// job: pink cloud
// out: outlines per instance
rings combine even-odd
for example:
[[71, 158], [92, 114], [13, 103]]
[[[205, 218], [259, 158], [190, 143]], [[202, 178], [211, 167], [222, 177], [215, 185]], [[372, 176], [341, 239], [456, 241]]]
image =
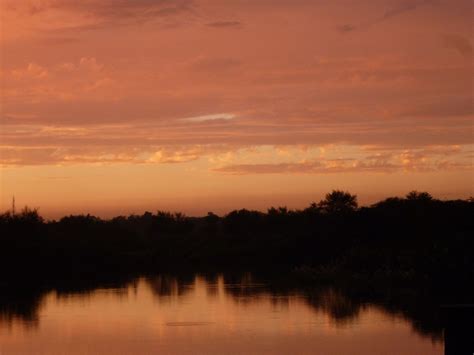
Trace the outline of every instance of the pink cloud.
[[[455, 11], [448, 2], [405, 1], [361, 3], [348, 9], [344, 2], [272, 1], [217, 1], [159, 0], [53, 1], [7, 1], [1, 16], [10, 32], [0, 40], [5, 59], [2, 65], [2, 110], [0, 140], [9, 150], [4, 161], [28, 164], [70, 161], [97, 161], [142, 163], [158, 152], [166, 152], [155, 156], [156, 162], [195, 161], [209, 152], [192, 153], [195, 146], [207, 146], [216, 152], [224, 145], [232, 146], [233, 151], [251, 146], [344, 145], [369, 146], [400, 151], [431, 147], [473, 144], [472, 73], [470, 31], [471, 20], [466, 11]], [[289, 171], [327, 168], [290, 161], [279, 168]], [[353, 34], [342, 37], [336, 27], [346, 24]], [[457, 154], [446, 156], [445, 167], [461, 158]], [[377, 168], [366, 161], [358, 170]], [[469, 9], [469, 2], [460, 0], [459, 9]], [[413, 164], [423, 165], [423, 161], [412, 157]], [[400, 168], [393, 162], [384, 168]]]

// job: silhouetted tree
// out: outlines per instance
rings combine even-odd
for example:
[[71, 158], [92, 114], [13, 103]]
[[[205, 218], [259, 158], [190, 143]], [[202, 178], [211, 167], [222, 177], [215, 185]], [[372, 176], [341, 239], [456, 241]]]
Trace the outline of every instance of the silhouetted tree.
[[319, 204], [319, 208], [323, 211], [330, 214], [335, 213], [345, 213], [352, 212], [356, 210], [358, 206], [357, 200], [357, 196], [344, 191], [338, 190], [333, 190], [332, 192], [327, 194], [324, 200], [321, 200]]
[[396, 208], [400, 206], [403, 202], [403, 199], [398, 197], [390, 197], [378, 202], [372, 205], [372, 207], [377, 208]]
[[432, 201], [433, 199], [433, 197], [427, 192], [410, 191], [406, 196], [406, 199], [412, 201]]
[[209, 224], [213, 224], [218, 222], [219, 220], [219, 216], [212, 212], [208, 212], [206, 217], [205, 218], [206, 222]]

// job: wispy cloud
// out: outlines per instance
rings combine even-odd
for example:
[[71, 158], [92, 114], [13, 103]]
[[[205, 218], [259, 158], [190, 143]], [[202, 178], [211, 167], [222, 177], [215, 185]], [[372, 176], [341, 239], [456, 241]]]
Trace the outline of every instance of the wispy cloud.
[[164, 20], [176, 17], [186, 13], [191, 15], [194, 11], [194, 0], [85, 0], [79, 1], [61, 0], [39, 1], [18, 1], [4, 0], [3, 8], [24, 16], [29, 16], [33, 18], [47, 18], [50, 20], [43, 23], [41, 28], [57, 31], [58, 29], [79, 31], [100, 29], [108, 26], [129, 25], [134, 25], [160, 19]]
[[32, 62], [28, 64], [26, 68], [24, 68], [12, 70], [11, 75], [12, 73], [13, 77], [20, 78], [28, 78], [39, 79], [46, 78], [48, 75], [48, 70], [40, 65], [37, 64], [33, 62]]
[[394, 173], [403, 171], [416, 172], [460, 170], [472, 170], [473, 165], [465, 151], [462, 157], [457, 156], [461, 152], [460, 147], [434, 147], [426, 149], [390, 151], [390, 152], [382, 151], [378, 153], [366, 155], [358, 158], [348, 158], [330, 159], [322, 157], [306, 161], [300, 162], [267, 163], [247, 164], [231, 164], [219, 167], [213, 169], [213, 171], [226, 174], [240, 175], [257, 174], [326, 174], [349, 173]]
[[206, 24], [206, 26], [210, 27], [219, 28], [238, 28], [242, 27], [242, 23], [239, 21], [218, 21], [214, 22], [211, 22]]
[[197, 116], [184, 118], [180, 119], [181, 121], [192, 122], [202, 122], [220, 120], [230, 120], [234, 119], [237, 115], [230, 113], [220, 113], [218, 114], [213, 114]]
[[[58, 146], [50, 144], [23, 146], [0, 146], [0, 165], [5, 166], [98, 164], [189, 164], [200, 159], [201, 164], [206, 164], [212, 172], [236, 175], [261, 174], [326, 174], [355, 172], [380, 173], [446, 171], [472, 170], [472, 148], [457, 146], [434, 146], [416, 149], [387, 149], [381, 145], [362, 149], [355, 146], [332, 145], [328, 146], [250, 146], [244, 147], [238, 144], [176, 145], [171, 144], [159, 146], [140, 145], [136, 142], [132, 146], [128, 143], [124, 145], [67, 145]], [[84, 137], [84, 132], [61, 132], [71, 137]]]
[[251, 164], [231, 165], [214, 169], [215, 172], [237, 175], [260, 174], [324, 174], [339, 173], [362, 172], [393, 172], [399, 168], [390, 164], [366, 164], [355, 161], [353, 165], [349, 164], [336, 164], [325, 161], [312, 161], [314, 162], [294, 163], [262, 164]]
[[473, 47], [469, 39], [461, 35], [457, 34], [443, 34], [442, 38], [446, 47], [454, 50], [467, 59], [472, 60], [473, 56]]
[[402, 1], [401, 1], [395, 6], [389, 9], [385, 12], [381, 18], [381, 20], [385, 20], [402, 14], [407, 12], [412, 11], [423, 5], [429, 4], [434, 2], [434, 0], [404, 0]]
[[338, 30], [342, 33], [349, 33], [361, 29], [365, 29], [371, 27], [375, 25], [415, 10], [421, 6], [431, 4], [435, 2], [435, 0], [401, 0], [394, 6], [385, 11], [382, 15], [377, 18], [373, 19], [357, 24], [346, 24], [338, 26]]

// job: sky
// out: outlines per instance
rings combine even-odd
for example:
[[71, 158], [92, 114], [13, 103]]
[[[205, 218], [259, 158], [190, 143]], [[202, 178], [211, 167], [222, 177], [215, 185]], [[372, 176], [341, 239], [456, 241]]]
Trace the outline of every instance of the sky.
[[164, 209], [199, 215], [211, 211], [222, 214], [236, 208], [265, 209], [272, 205], [302, 208], [335, 188], [357, 193], [360, 204], [369, 204], [389, 196], [401, 196], [412, 190], [424, 190], [441, 199], [468, 198], [474, 195], [473, 68], [473, 2], [469, 0], [225, 0], [0, 0], [0, 210], [9, 209], [14, 194], [17, 206], [39, 207], [41, 215], [52, 218], [71, 213], [89, 213], [106, 216]]

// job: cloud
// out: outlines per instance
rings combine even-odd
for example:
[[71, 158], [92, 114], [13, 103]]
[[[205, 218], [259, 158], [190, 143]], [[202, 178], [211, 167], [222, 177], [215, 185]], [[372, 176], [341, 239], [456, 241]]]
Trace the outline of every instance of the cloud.
[[95, 146], [91, 148], [83, 147], [84, 148], [70, 147], [8, 147], [0, 146], [0, 166], [6, 167], [17, 166], [61, 165], [86, 164], [107, 164], [134, 163], [132, 164], [144, 163], [144, 160], [129, 150], [120, 150], [106, 149]]
[[473, 167], [469, 157], [461, 157], [452, 158], [460, 153], [460, 147], [435, 147], [426, 149], [383, 152], [352, 159], [348, 158], [328, 159], [321, 157], [312, 160], [300, 162], [267, 163], [249, 164], [231, 164], [215, 168], [212, 170], [219, 173], [237, 175], [260, 174], [323, 174], [356, 173], [391, 173], [407, 171], [414, 172], [441, 171], [466, 170], [472, 170]]
[[238, 21], [217, 21], [215, 22], [208, 23], [205, 25], [209, 27], [220, 28], [238, 28], [242, 27], [242, 23]]
[[27, 67], [23, 69], [24, 68], [16, 69], [12, 70], [12, 75], [17, 78], [27, 78], [42, 79], [47, 77], [48, 75], [48, 70], [41, 66], [35, 63], [29, 63]]
[[[457, 170], [472, 168], [471, 159], [468, 155], [468, 144], [459, 144], [460, 130], [453, 146], [447, 139], [440, 145], [428, 145], [437, 133], [431, 129], [425, 129], [426, 138], [422, 137], [415, 126], [409, 131], [381, 121], [380, 126], [387, 133], [358, 125], [351, 125], [347, 128], [318, 125], [296, 130], [287, 124], [282, 124], [279, 130], [275, 131], [277, 125], [262, 127], [246, 124], [244, 119], [233, 120], [234, 114], [225, 113], [191, 117], [155, 125], [145, 124], [66, 126], [21, 125], [4, 125], [1, 133], [0, 164], [6, 166], [84, 164], [155, 164], [188, 163], [206, 157], [212, 171], [230, 174], [317, 174], [355, 172], [379, 172]], [[463, 130], [469, 142], [473, 142], [469, 127]], [[333, 132], [337, 132], [339, 143], [335, 143]], [[411, 148], [400, 149], [401, 145], [408, 146], [407, 142], [411, 142]], [[350, 146], [345, 147], [344, 142], [351, 142]]]
[[[185, 163], [193, 161], [205, 156], [219, 155], [233, 150], [240, 149], [238, 145], [234, 146], [219, 144], [174, 144], [171, 140], [164, 144], [155, 144], [149, 140], [150, 136], [146, 128], [141, 131], [130, 131], [130, 126], [115, 127], [115, 132], [128, 131], [128, 140], [124, 136], [111, 133], [111, 127], [107, 127], [107, 132], [101, 127], [61, 127], [53, 126], [41, 127], [23, 126], [10, 133], [7, 139], [0, 144], [0, 166], [56, 165], [87, 164], [158, 164]], [[9, 144], [13, 140], [18, 139], [19, 144]], [[101, 136], [100, 142], [96, 140]]]
[[[18, 67], [5, 72], [4, 78], [5, 89], [2, 93], [2, 103], [6, 106], [21, 99], [23, 108], [30, 105], [54, 103], [56, 109], [47, 111], [57, 112], [56, 108], [63, 102], [71, 102], [84, 100], [101, 101], [111, 101], [116, 100], [120, 93], [120, 84], [109, 71], [105, 70], [105, 65], [97, 61], [95, 57], [82, 57], [74, 62], [65, 62], [47, 66], [43, 66], [36, 63], [29, 63], [26, 67]], [[35, 113], [23, 114], [23, 118], [15, 119], [16, 122], [27, 120], [29, 116], [33, 122], [35, 116], [41, 120], [42, 114]], [[4, 114], [2, 119], [10, 120], [13, 116]], [[15, 109], [8, 109], [7, 112], [24, 111]]]
[[220, 120], [229, 120], [233, 119], [237, 116], [236, 115], [231, 113], [222, 113], [218, 114], [213, 114], [198, 116], [190, 117], [181, 119], [182, 121], [193, 122], [202, 122]]
[[84, 68], [87, 70], [95, 71], [99, 71], [103, 69], [103, 65], [97, 63], [97, 62], [96, 58], [92, 57], [82, 57], [79, 62], [79, 67]]
[[155, 152], [152, 156], [145, 160], [146, 163], [161, 163], [159, 164], [168, 163], [184, 163], [194, 161], [200, 158], [203, 153], [203, 149], [200, 147], [194, 147], [196, 148], [179, 149], [175, 150], [165, 149], [161, 149]]
[[353, 25], [349, 24], [345, 24], [337, 27], [339, 31], [344, 33], [349, 32], [350, 32], [354, 31], [357, 27]]
[[345, 24], [337, 27], [338, 31], [342, 33], [349, 33], [357, 30], [364, 29], [371, 27], [375, 25], [399, 16], [408, 12], [414, 11], [421, 6], [430, 4], [435, 2], [435, 0], [403, 0], [383, 13], [380, 17], [355, 25], [356, 24]]
[[401, 114], [403, 116], [413, 116], [428, 117], [432, 118], [441, 117], [466, 116], [470, 116], [474, 115], [474, 103], [471, 95], [466, 96], [464, 95], [460, 95], [456, 97], [441, 97], [436, 100], [431, 102], [419, 103], [410, 108], [403, 110]]
[[267, 164], [244, 164], [230, 165], [222, 167], [216, 168], [212, 171], [223, 173], [239, 175], [252, 174], [277, 174], [300, 173], [313, 173], [321, 170], [321, 163], [317, 162], [311, 162], [309, 163], [289, 163]]
[[420, 6], [435, 2], [432, 0], [405, 0], [403, 1], [402, 1], [397, 5], [390, 9], [385, 12], [381, 18], [381, 20], [384, 20], [392, 18], [407, 12], [412, 11], [416, 9]]
[[321, 174], [344, 173], [367, 172], [394, 172], [398, 167], [388, 164], [384, 164], [370, 165], [362, 163], [356, 163], [352, 166], [349, 164], [331, 164], [327, 162], [322, 163], [317, 161], [312, 162], [298, 163], [259, 164], [253, 164], [231, 165], [214, 169], [212, 170], [216, 172], [237, 175], [260, 174]]
[[30, 15], [36, 15], [51, 10], [58, 9], [62, 9], [85, 12], [94, 16], [105, 18], [127, 18], [139, 16], [148, 17], [173, 15], [186, 10], [192, 6], [192, 0], [84, 0], [80, 1], [60, 0], [50, 0], [52, 1], [32, 2], [27, 2]]
[[[95, 122], [79, 123], [75, 121], [59, 124], [41, 122], [43, 118], [18, 111], [8, 111], [2, 118], [2, 129], [0, 133], [0, 140], [3, 145], [14, 147], [82, 147], [87, 146], [98, 150], [111, 149], [118, 145], [125, 150], [139, 147], [143, 151], [153, 151], [154, 147], [174, 146], [217, 145], [230, 144], [235, 146], [290, 145], [319, 145], [334, 144], [375, 145], [388, 148], [395, 147], [418, 148], [429, 145], [473, 144], [474, 140], [471, 133], [472, 123], [472, 115], [453, 116], [450, 108], [444, 108], [445, 113], [437, 118], [430, 113], [443, 108], [430, 106], [419, 111], [404, 112], [398, 116], [386, 118], [381, 117], [377, 120], [341, 120], [337, 118], [346, 111], [334, 113], [336, 118], [318, 119], [318, 112], [313, 116], [307, 112], [298, 113], [298, 120], [292, 121], [291, 117], [285, 120], [278, 117], [266, 116], [261, 110], [251, 114], [227, 112], [160, 120], [150, 119], [132, 122]], [[88, 93], [92, 96], [102, 94], [102, 88], [99, 84], [91, 86]], [[73, 106], [68, 102], [67, 108], [76, 107], [80, 116], [87, 117], [87, 111], [81, 111], [81, 102], [79, 102]], [[120, 114], [121, 107], [119, 106], [111, 114]], [[106, 81], [101, 85], [112, 85]], [[107, 103], [96, 103], [109, 107]], [[450, 120], [444, 119], [449, 114]]]
[[[45, 20], [44, 27], [50, 25], [52, 30], [58, 30], [59, 28], [73, 30], [89, 30], [100, 29], [107, 25], [128, 25], [139, 24], [158, 19], [166, 19], [175, 17], [184, 13], [192, 13], [194, 8], [193, 0], [83, 0], [79, 1], [61, 0], [37, 1], [26, 1], [24, 2], [7, 0], [3, 5], [5, 9], [24, 15], [35, 18], [47, 18], [51, 23]], [[60, 25], [59, 20], [62, 18], [65, 20]], [[57, 21], [51, 21], [51, 18], [58, 19]]]
[[468, 38], [457, 34], [443, 34], [442, 38], [446, 47], [452, 49], [453, 49], [467, 59], [472, 59], [473, 55], [473, 47], [470, 42]]
[[[343, 2], [295, 1], [286, 0], [249, 2], [236, 1], [227, 3], [160, 0], [86, 0], [82, 1], [48, 0], [28, 2], [34, 4], [28, 15], [18, 18], [9, 13], [11, 27], [31, 37], [1, 42], [5, 59], [1, 72], [2, 90], [1, 145], [19, 149], [8, 154], [18, 163], [92, 161], [143, 163], [147, 161], [166, 162], [190, 161], [209, 153], [188, 152], [192, 147], [230, 145], [239, 148], [251, 146], [342, 145], [374, 145], [388, 149], [413, 149], [433, 145], [472, 144], [472, 64], [455, 57], [459, 54], [468, 55], [471, 51], [466, 11], [452, 11], [452, 6], [443, 1], [424, 17], [424, 1], [402, 2], [395, 0], [359, 3], [357, 8], [342, 9]], [[338, 34], [330, 30], [335, 24], [348, 22], [360, 13], [364, 17], [383, 21], [410, 14], [408, 21], [396, 25], [404, 30], [391, 32], [389, 43], [383, 31], [365, 31], [354, 41], [342, 43]], [[187, 21], [197, 25], [165, 32], [152, 24], [95, 33], [70, 33], [52, 29], [110, 24], [134, 24], [159, 18], [164, 22]], [[244, 165], [259, 162], [270, 164], [290, 164], [279, 169], [318, 169], [312, 156], [294, 158], [290, 153], [287, 161], [273, 161], [270, 157], [231, 161], [225, 165]], [[53, 38], [78, 38], [74, 46], [59, 43], [46, 49], [41, 42], [48, 34]], [[443, 32], [456, 31], [456, 35], [443, 37], [452, 54], [431, 38]], [[221, 32], [212, 28], [231, 28], [252, 23], [252, 31]], [[315, 34], [310, 46], [300, 35], [309, 31]], [[380, 4], [396, 4], [385, 12]], [[14, 0], [13, 5], [19, 8], [27, 2]], [[342, 30], [350, 33], [356, 26], [347, 25]], [[448, 23], [457, 24], [455, 29], [445, 29]], [[354, 157], [343, 153], [339, 158]], [[266, 22], [257, 21], [265, 15]]]

